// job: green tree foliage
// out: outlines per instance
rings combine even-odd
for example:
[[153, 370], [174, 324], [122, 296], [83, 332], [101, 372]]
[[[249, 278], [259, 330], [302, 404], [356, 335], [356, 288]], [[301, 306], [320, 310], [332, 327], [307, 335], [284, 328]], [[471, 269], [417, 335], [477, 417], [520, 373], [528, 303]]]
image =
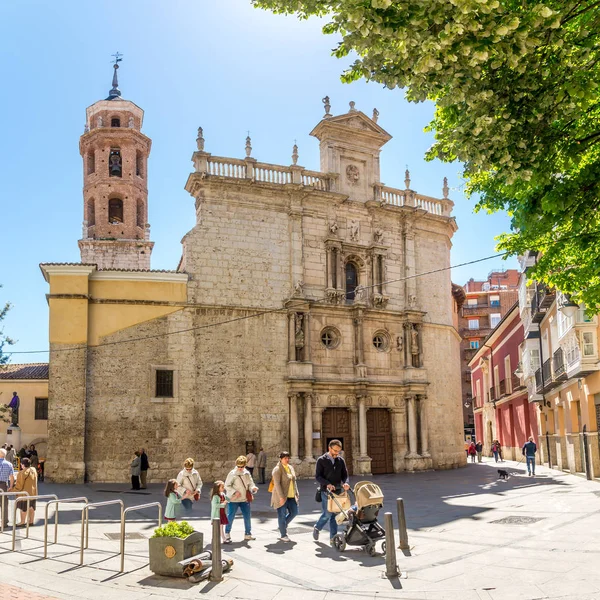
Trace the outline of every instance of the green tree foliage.
[[480, 195], [475, 209], [491, 212], [506, 210], [511, 218], [511, 232], [499, 237], [499, 248], [516, 255], [528, 249], [540, 251], [541, 258], [532, 276], [569, 293], [592, 308], [600, 310], [600, 187], [600, 110], [599, 106], [600, 54], [600, 0], [253, 0], [254, 5], [282, 13], [295, 13], [303, 19], [315, 14], [329, 19], [322, 31], [339, 36], [340, 41], [333, 53], [341, 58], [353, 53], [357, 59], [341, 76], [347, 83], [362, 77], [382, 83], [389, 88], [405, 88], [408, 101], [433, 100], [437, 107], [429, 129], [435, 132], [435, 142], [426, 157], [463, 162], [467, 193]]

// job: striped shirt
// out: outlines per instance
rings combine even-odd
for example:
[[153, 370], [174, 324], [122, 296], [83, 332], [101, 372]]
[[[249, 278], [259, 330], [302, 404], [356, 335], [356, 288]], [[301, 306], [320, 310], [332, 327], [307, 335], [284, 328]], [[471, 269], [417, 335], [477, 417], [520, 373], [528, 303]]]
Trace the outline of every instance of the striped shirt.
[[0, 459], [0, 483], [4, 483], [9, 484], [10, 482], [10, 476], [14, 476], [14, 470], [12, 464], [8, 461], [4, 459]]

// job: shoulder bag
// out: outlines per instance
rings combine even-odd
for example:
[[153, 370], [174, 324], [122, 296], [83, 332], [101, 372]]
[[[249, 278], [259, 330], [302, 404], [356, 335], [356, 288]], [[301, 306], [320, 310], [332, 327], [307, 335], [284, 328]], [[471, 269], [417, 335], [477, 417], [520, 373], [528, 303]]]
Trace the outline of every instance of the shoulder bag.
[[253, 495], [244, 482], [243, 478], [240, 474], [239, 476], [246, 491], [246, 502], [250, 503], [253, 501], [254, 497]]

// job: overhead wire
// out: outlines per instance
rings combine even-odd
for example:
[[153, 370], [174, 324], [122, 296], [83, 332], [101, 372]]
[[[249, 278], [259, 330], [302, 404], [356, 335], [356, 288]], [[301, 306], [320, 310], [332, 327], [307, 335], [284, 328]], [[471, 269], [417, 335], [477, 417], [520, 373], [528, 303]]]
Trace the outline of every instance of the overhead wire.
[[[43, 350], [38, 350], [5, 352], [7, 356], [32, 354], [55, 353], [86, 349], [94, 350], [98, 348], [142, 341], [197, 331], [225, 325], [275, 313], [288, 312], [292, 306], [269, 309], [213, 323], [209, 323], [184, 329], [120, 340], [110, 341], [91, 346], [86, 344], [80, 344], [68, 347]], [[364, 291], [372, 288], [426, 276], [445, 271], [482, 262], [505, 256], [510, 252], [503, 252], [485, 257], [420, 273], [405, 276], [366, 286], [361, 286]], [[303, 306], [308, 302], [312, 304], [327, 302], [328, 298], [319, 298], [315, 299], [307, 298], [297, 301], [296, 307]], [[237, 310], [249, 310], [237, 307], [230, 307]]]

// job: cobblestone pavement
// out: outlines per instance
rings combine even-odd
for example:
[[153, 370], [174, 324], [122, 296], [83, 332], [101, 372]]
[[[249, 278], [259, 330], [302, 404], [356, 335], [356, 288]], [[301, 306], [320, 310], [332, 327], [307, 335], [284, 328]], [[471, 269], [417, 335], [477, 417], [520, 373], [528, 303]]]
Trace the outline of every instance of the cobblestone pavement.
[[0, 600], [56, 600], [56, 598], [39, 594], [10, 585], [0, 584]]
[[[125, 573], [119, 574], [118, 538], [119, 522], [114, 506], [91, 510], [89, 549], [85, 551], [83, 566], [79, 566], [81, 505], [61, 507], [58, 543], [48, 546], [48, 560], [43, 560], [43, 527], [33, 527], [27, 540], [23, 530], [17, 530], [16, 552], [12, 552], [9, 531], [0, 536], [0, 583], [27, 590], [26, 594], [14, 598], [42, 598], [50, 596], [62, 600], [163, 600], [175, 598], [208, 598], [334, 600], [346, 598], [421, 600], [600, 600], [600, 573], [597, 568], [600, 553], [600, 487], [597, 482], [538, 466], [536, 478], [527, 477], [522, 464], [507, 461], [501, 466], [488, 461], [457, 470], [373, 477], [386, 494], [384, 510], [395, 513], [395, 498], [404, 497], [411, 551], [397, 554], [402, 578], [384, 578], [385, 560], [382, 556], [370, 557], [360, 549], [350, 548], [340, 554], [329, 546], [325, 530], [317, 543], [312, 538], [312, 527], [318, 515], [313, 481], [300, 481], [301, 513], [289, 529], [293, 544], [279, 543], [274, 510], [270, 509], [266, 486], [262, 486], [252, 509], [253, 532], [257, 541], [243, 542], [242, 520], [238, 516], [232, 528], [233, 544], [224, 547], [224, 554], [234, 559], [234, 567], [221, 583], [190, 584], [187, 580], [157, 577], [148, 570], [147, 539], [155, 526], [156, 513], [151, 510], [132, 513], [126, 532], [142, 534], [126, 541]], [[126, 484], [99, 484], [76, 486], [41, 484], [41, 493], [55, 493], [60, 497], [86, 496], [91, 501], [121, 498], [129, 506], [161, 499], [162, 485], [154, 484], [145, 492], [131, 493]], [[208, 497], [203, 496], [188, 520], [208, 537], [210, 529]], [[498, 480], [497, 466], [505, 467], [511, 475], [507, 481]], [[36, 517], [43, 522], [43, 503], [39, 503]]]

